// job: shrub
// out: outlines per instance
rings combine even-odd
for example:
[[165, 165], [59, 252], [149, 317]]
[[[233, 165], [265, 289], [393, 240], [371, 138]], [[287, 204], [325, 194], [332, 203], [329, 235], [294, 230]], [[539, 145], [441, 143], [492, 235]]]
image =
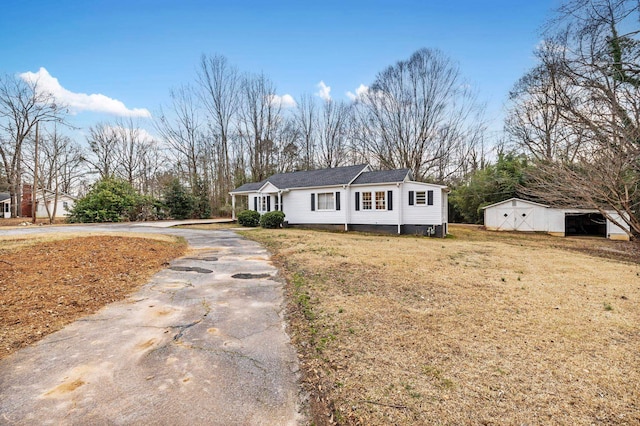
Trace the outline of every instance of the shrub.
[[238, 216], [238, 223], [243, 226], [248, 227], [258, 227], [260, 220], [260, 215], [257, 211], [249, 210], [245, 210], [240, 212]]
[[264, 228], [280, 228], [283, 223], [285, 215], [282, 211], [273, 211], [263, 214], [260, 218], [260, 226]]
[[85, 196], [76, 202], [67, 221], [84, 223], [91, 222], [119, 222], [129, 220], [135, 220], [135, 208], [141, 201], [141, 196], [133, 189], [129, 183], [123, 180], [114, 178], [104, 178], [94, 184], [90, 191]]

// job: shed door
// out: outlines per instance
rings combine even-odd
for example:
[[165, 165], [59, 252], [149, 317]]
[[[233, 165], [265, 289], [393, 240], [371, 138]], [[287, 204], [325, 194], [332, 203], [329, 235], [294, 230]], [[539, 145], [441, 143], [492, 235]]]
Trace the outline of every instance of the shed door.
[[514, 208], [514, 229], [520, 231], [533, 231], [535, 230], [533, 218], [534, 214], [534, 208]]
[[497, 217], [498, 225], [497, 230], [514, 230], [514, 224], [515, 226], [514, 219], [514, 208], [510, 207], [506, 207], [497, 209]]

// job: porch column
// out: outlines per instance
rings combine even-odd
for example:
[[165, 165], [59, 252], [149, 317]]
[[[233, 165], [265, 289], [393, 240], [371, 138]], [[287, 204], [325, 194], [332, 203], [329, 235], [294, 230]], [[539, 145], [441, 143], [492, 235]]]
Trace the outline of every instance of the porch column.
[[278, 191], [278, 195], [277, 193], [278, 199], [278, 210], [281, 211], [282, 211], [282, 196], [281, 191]]
[[236, 214], [235, 210], [236, 200], [236, 196], [234, 192], [232, 195], [232, 220], [236, 220]]

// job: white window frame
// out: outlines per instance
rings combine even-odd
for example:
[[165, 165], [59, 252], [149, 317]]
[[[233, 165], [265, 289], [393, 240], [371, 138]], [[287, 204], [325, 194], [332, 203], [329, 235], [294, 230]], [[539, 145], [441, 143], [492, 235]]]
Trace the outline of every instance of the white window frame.
[[[415, 205], [427, 205], [427, 192], [426, 190], [424, 191], [415, 191]], [[423, 194], [422, 195], [420, 198], [419, 194]], [[420, 199], [421, 197], [421, 201]]]
[[[328, 192], [324, 193], [316, 193], [316, 203], [317, 205], [316, 210], [321, 211], [335, 211], [335, 192]], [[326, 203], [328, 198], [330, 202]], [[324, 206], [322, 205], [324, 201]], [[320, 200], [323, 199], [323, 201]]]
[[[375, 198], [372, 193], [372, 198], [374, 198], [375, 204], [375, 210], [382, 211], [387, 210], [387, 192], [385, 191], [375, 191]], [[381, 198], [377, 197], [381, 194]]]
[[[374, 205], [374, 201], [373, 197], [372, 192], [362, 192], [361, 195], [361, 205], [362, 203], [361, 209], [369, 211], [373, 210]], [[364, 199], [368, 196], [369, 199]]]

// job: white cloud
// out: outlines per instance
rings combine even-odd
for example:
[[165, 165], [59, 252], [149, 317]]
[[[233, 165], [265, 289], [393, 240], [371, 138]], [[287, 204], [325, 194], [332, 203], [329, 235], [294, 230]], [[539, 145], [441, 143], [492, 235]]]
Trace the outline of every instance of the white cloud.
[[324, 81], [320, 81], [317, 85], [319, 89], [319, 91], [315, 94], [325, 101], [331, 101], [331, 94], [330, 96], [331, 87], [326, 85]]
[[291, 108], [296, 106], [296, 102], [292, 96], [288, 94], [285, 94], [281, 96], [277, 95], [272, 95], [270, 101], [271, 104], [277, 107], [286, 108]]
[[369, 90], [369, 87], [364, 85], [365, 84], [360, 84], [360, 85], [355, 91], [355, 95], [353, 92], [349, 91], [346, 92], [347, 97], [352, 101], [355, 101], [362, 98]]
[[120, 101], [106, 96], [102, 94], [95, 94], [75, 93], [68, 90], [61, 86], [57, 79], [50, 75], [46, 69], [41, 67], [37, 73], [30, 72], [26, 72], [19, 75], [23, 80], [29, 83], [36, 83], [39, 90], [51, 93], [58, 102], [67, 106], [72, 112], [89, 111], [106, 113], [118, 116], [135, 117], [151, 117], [151, 113], [147, 109], [141, 108], [128, 109], [124, 103]]

